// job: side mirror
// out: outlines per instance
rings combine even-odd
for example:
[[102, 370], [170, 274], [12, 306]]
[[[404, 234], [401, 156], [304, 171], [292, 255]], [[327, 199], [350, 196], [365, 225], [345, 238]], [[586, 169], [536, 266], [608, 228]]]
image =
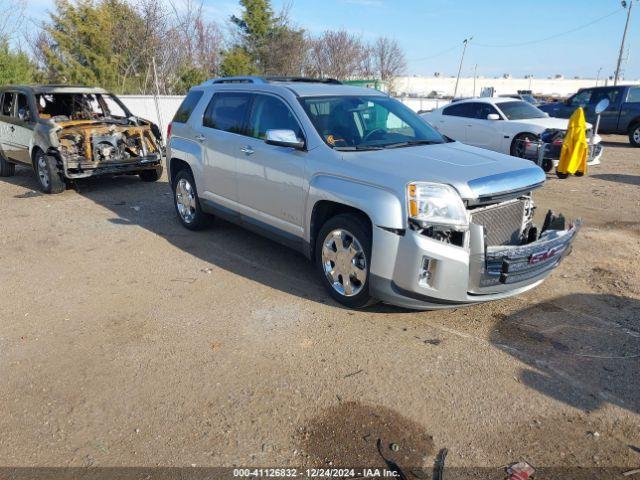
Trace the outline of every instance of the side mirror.
[[304, 148], [304, 141], [298, 139], [294, 131], [286, 129], [272, 129], [266, 131], [265, 143], [277, 146], [294, 148], [300, 150]]
[[24, 108], [19, 108], [18, 112], [18, 116], [21, 121], [25, 121], [29, 119], [29, 116], [27, 110]]
[[606, 110], [609, 106], [610, 102], [608, 98], [603, 98], [603, 99], [599, 101], [596, 105], [595, 110], [595, 115], [599, 115]]
[[494, 113], [491, 113], [487, 115], [487, 120], [495, 121], [500, 120], [500, 116], [498, 114]]

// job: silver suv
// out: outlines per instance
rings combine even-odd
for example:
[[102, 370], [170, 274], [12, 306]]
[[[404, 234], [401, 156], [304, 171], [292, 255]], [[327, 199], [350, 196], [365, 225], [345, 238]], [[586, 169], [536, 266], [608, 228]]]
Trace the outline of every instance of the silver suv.
[[415, 309], [443, 308], [500, 299], [523, 292], [539, 285], [570, 249], [580, 221], [565, 225], [565, 217], [548, 212], [540, 229], [533, 224], [534, 205], [531, 193], [545, 182], [544, 172], [530, 161], [467, 146], [442, 136], [403, 104], [376, 90], [347, 86], [335, 81], [314, 81], [298, 78], [235, 77], [212, 80], [191, 89], [169, 127], [167, 155], [170, 179], [179, 221], [191, 230], [206, 228], [216, 215], [266, 235], [303, 253], [315, 262], [322, 282], [335, 300], [354, 309], [380, 301]]

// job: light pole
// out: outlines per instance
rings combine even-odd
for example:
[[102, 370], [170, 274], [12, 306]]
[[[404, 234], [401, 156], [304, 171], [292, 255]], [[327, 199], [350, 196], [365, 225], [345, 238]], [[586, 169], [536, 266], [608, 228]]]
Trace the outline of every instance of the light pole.
[[455, 85], [453, 97], [455, 100], [457, 92], [460, 76], [464, 58], [468, 42], [472, 40], [473, 36], [463, 40], [463, 51], [461, 57], [459, 68]]
[[599, 78], [602, 70], [602, 68], [601, 66], [598, 70], [597, 75], [596, 82], [595, 86], [597, 87], [599, 82]]
[[627, 16], [624, 30], [620, 48], [614, 80], [614, 86], [617, 85], [619, 78], [622, 59], [624, 52], [624, 47], [630, 19], [631, 11], [633, 4], [633, 0], [629, 0], [628, 9], [626, 0], [622, 0], [621, 4], [623, 8], [627, 9]]

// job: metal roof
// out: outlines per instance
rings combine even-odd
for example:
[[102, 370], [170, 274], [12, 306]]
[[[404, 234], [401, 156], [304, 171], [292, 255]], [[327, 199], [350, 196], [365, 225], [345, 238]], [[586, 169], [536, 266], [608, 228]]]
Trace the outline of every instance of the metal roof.
[[38, 85], [5, 85], [0, 88], [3, 90], [14, 90], [31, 92], [35, 94], [44, 93], [110, 93], [106, 90], [101, 88], [77, 85], [57, 84], [40, 84]]

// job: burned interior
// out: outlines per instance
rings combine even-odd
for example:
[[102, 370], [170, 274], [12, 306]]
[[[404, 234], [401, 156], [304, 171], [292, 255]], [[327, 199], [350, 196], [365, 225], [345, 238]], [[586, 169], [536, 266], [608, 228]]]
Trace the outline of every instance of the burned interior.
[[160, 133], [155, 125], [133, 116], [115, 96], [99, 93], [42, 93], [35, 96], [39, 117], [53, 122], [58, 128], [56, 132], [59, 144], [59, 153], [68, 174], [84, 175], [94, 170], [139, 162], [147, 158], [154, 161], [160, 157]]

